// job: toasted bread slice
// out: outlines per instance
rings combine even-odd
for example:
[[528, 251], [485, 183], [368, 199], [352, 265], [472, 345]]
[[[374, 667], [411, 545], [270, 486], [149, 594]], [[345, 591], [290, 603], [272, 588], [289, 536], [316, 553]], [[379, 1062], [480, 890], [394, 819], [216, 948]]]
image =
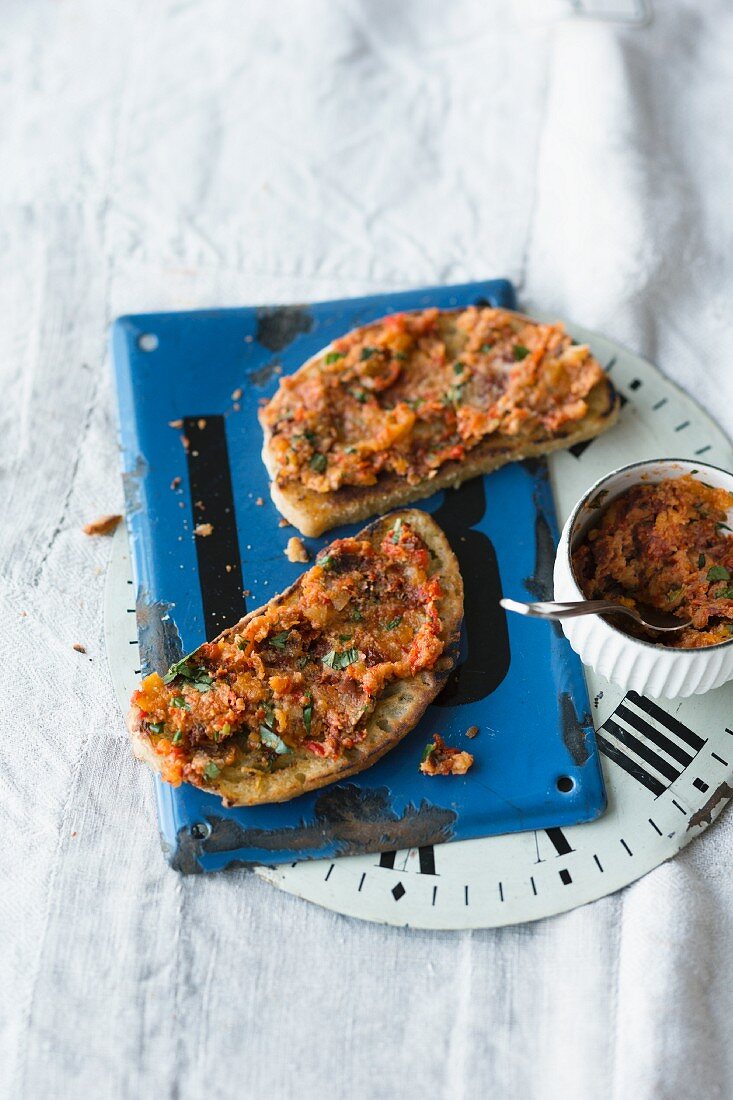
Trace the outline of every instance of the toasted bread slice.
[[[443, 685], [455, 663], [463, 609], [463, 585], [457, 561], [442, 531], [428, 514], [417, 510], [405, 510], [380, 519], [366, 528], [356, 538], [368, 540], [375, 550], [380, 547], [389, 533], [404, 524], [421, 539], [429, 553], [428, 576], [439, 580], [441, 593], [438, 603], [441, 650], [434, 663], [405, 678], [391, 680], [376, 697], [376, 705], [367, 719], [364, 738], [335, 757], [320, 757], [303, 745], [276, 757], [274, 770], [269, 771], [234, 765], [217, 768], [215, 777], [200, 780], [187, 776], [188, 781], [219, 795], [227, 806], [242, 806], [285, 801], [367, 769], [402, 740], [414, 727]], [[156, 771], [165, 773], [165, 761], [156, 748], [139, 705], [133, 701], [128, 724], [135, 755]], [[285, 591], [220, 634], [214, 643], [230, 641], [265, 611], [281, 608], [299, 598], [305, 578], [314, 571], [314, 566]], [[208, 647], [202, 647], [185, 660], [191, 660]], [[330, 554], [330, 547], [319, 557], [321, 561]]]
[[[592, 439], [613, 425], [618, 417], [619, 399], [611, 382], [590, 356], [597, 370], [597, 381], [584, 396], [585, 410], [581, 417], [567, 421], [554, 431], [539, 423], [530, 421], [530, 427], [510, 434], [497, 430], [479, 440], [458, 459], [449, 459], [415, 482], [393, 471], [381, 472], [373, 484], [342, 484], [328, 491], [320, 491], [297, 479], [284, 479], [273, 443], [274, 437], [264, 409], [261, 416], [264, 431], [263, 460], [271, 479], [272, 500], [283, 516], [306, 536], [316, 537], [334, 526], [355, 522], [426, 497], [439, 490], [460, 485], [463, 481], [492, 471], [509, 462], [542, 455]], [[317, 369], [333, 355], [336, 344], [328, 347], [304, 364], [293, 378]], [[514, 318], [526, 325], [536, 324], [522, 315], [503, 310], [491, 312]], [[349, 339], [366, 333], [371, 340], [379, 322], [349, 334]], [[451, 336], [450, 355], [462, 355], [460, 341]], [[441, 323], [463, 311], [441, 311]]]

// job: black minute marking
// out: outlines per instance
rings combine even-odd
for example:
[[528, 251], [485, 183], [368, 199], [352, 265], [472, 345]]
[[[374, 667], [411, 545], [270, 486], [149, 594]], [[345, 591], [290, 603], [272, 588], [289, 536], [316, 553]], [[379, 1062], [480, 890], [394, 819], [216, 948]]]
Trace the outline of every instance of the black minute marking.
[[653, 820], [654, 819], [648, 818], [649, 822], [660, 837], [661, 836], [663, 835], [661, 831]]
[[621, 844], [627, 852], [629, 856], [633, 856], [633, 853], [626, 842], [623, 838], [620, 838], [620, 842]]
[[728, 766], [728, 762], [724, 761], [723, 759], [714, 752], [711, 752], [711, 756], [720, 763], [724, 765], [724, 766]]

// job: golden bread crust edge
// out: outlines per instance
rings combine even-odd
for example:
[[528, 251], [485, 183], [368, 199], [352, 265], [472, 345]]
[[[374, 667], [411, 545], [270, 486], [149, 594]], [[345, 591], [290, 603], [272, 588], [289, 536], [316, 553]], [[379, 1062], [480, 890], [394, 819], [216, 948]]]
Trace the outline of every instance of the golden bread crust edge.
[[[243, 806], [286, 801], [365, 770], [396, 745], [412, 730], [444, 684], [455, 663], [463, 613], [463, 584], [457, 561], [443, 532], [427, 513], [411, 509], [380, 518], [359, 534], [376, 542], [399, 515], [414, 528], [437, 557], [438, 570], [444, 592], [440, 605], [440, 614], [444, 629], [445, 647], [435, 666], [408, 679], [390, 684], [376, 706], [368, 722], [366, 737], [360, 744], [336, 760], [323, 759], [306, 752], [299, 754], [290, 767], [269, 774], [243, 777], [237, 781], [216, 782], [202, 789], [218, 794], [228, 806]], [[161, 761], [142, 729], [139, 709], [134, 704], [127, 719], [134, 755], [157, 772], [161, 772]], [[287, 598], [297, 586], [298, 580], [264, 606], [275, 606]], [[236, 626], [228, 628], [219, 637], [247, 622], [263, 609], [258, 608], [248, 613]]]

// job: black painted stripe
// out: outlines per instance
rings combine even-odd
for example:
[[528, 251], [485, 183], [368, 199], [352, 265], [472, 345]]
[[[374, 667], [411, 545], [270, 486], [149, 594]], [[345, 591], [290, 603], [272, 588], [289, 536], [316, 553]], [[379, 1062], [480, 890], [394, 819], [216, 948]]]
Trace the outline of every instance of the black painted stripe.
[[681, 722], [647, 698], [640, 696], [636, 691], [628, 691], [627, 698], [641, 709], [645, 710], [650, 716], [673, 732], [697, 752], [703, 748], [706, 742]]
[[599, 749], [610, 759], [624, 770], [631, 776], [653, 793], [657, 797], [663, 794], [667, 788], [658, 780], [649, 774], [615, 745], [602, 736], [599, 730], [596, 736]]
[[436, 875], [435, 864], [435, 856], [433, 846], [426, 846], [418, 848], [419, 862], [420, 874]]
[[611, 734], [620, 742], [635, 753], [671, 782], [677, 779], [681, 773], [680, 769], [673, 767], [670, 763], [650, 749], [636, 737], [611, 719], [607, 719], [603, 726], [604, 730]]
[[545, 830], [548, 837], [552, 843], [558, 855], [565, 855], [571, 853], [573, 850], [565, 835], [559, 827], [553, 827]]
[[212, 535], [195, 537], [206, 638], [211, 639], [246, 613], [246, 601], [242, 593], [243, 582], [224, 417], [208, 415], [184, 418], [184, 434], [188, 440], [187, 459], [191, 506], [195, 525], [209, 523], [213, 527]]
[[393, 869], [394, 867], [396, 855], [396, 851], [385, 851], [380, 854], [379, 863], [380, 867], [389, 869]]
[[638, 715], [621, 704], [616, 710], [614, 716], [622, 719], [645, 736], [679, 762], [685, 768], [691, 763], [694, 757], [653, 727]]

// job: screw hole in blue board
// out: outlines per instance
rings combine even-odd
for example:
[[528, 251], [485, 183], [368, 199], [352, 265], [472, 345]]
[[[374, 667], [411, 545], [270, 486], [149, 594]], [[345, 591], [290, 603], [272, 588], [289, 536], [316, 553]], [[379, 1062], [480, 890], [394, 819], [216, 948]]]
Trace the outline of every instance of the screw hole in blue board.
[[575, 783], [571, 776], [559, 776], [556, 782], [557, 789], [562, 793], [569, 793], [575, 788]]
[[138, 346], [142, 351], [149, 352], [155, 351], [159, 345], [158, 337], [152, 333], [143, 333], [138, 338]]

